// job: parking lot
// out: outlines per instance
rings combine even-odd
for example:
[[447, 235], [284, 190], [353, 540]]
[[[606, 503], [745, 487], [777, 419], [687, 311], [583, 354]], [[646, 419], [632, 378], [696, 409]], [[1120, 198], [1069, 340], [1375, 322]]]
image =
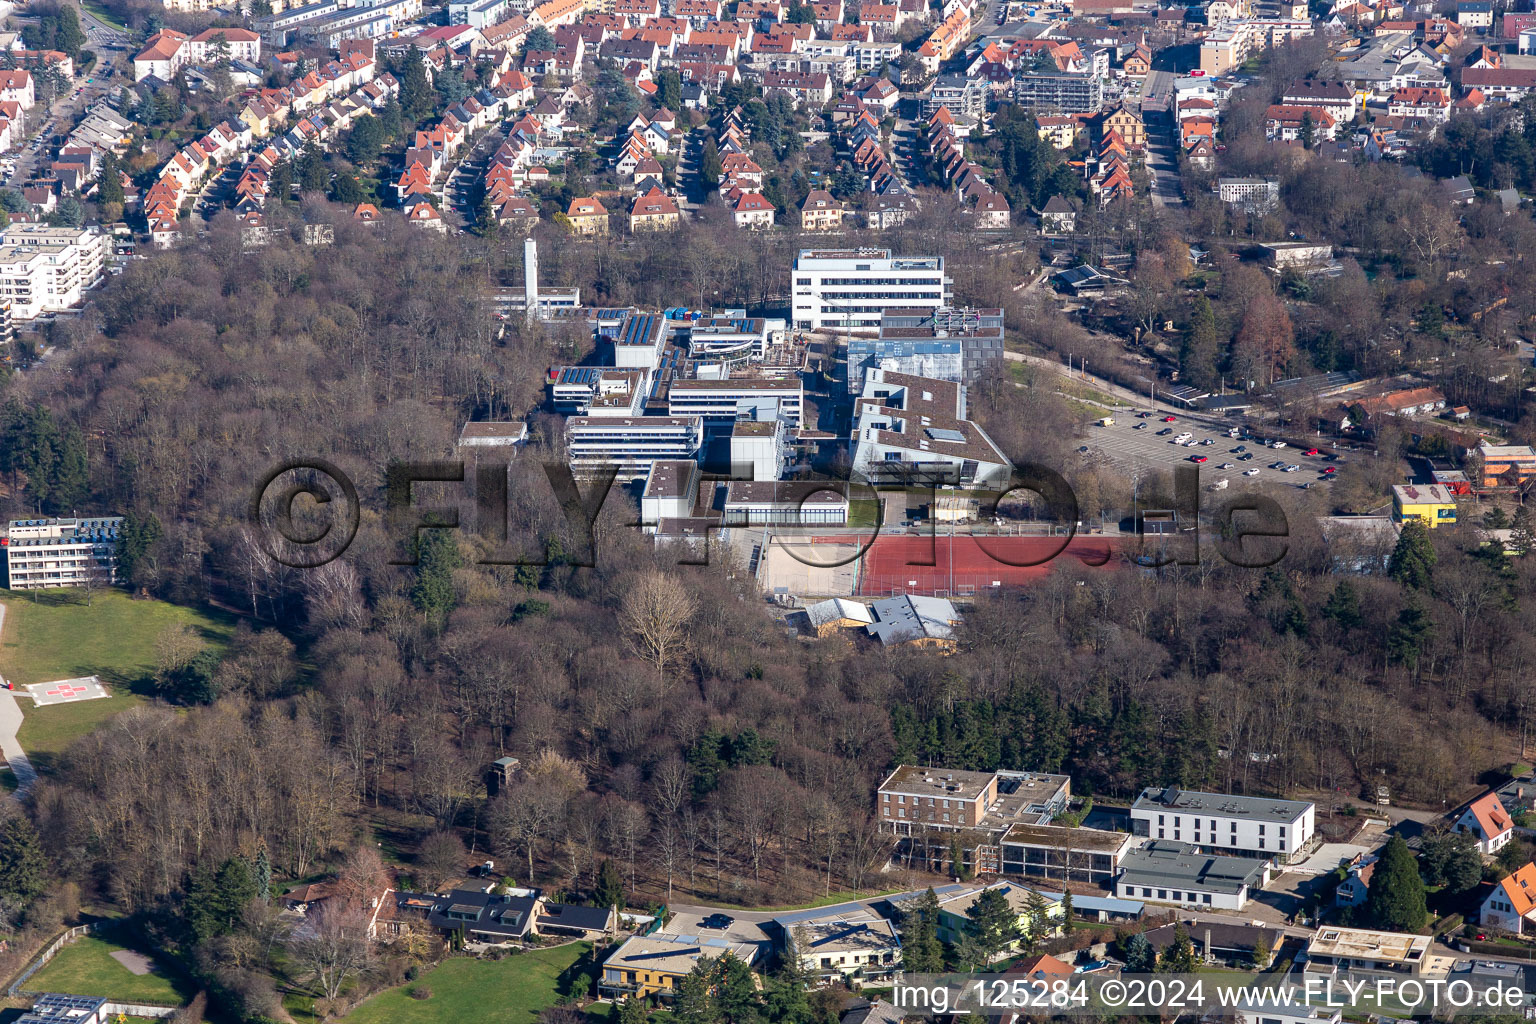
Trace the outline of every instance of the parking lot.
[[1223, 483], [1264, 482], [1301, 487], [1330, 481], [1340, 469], [1327, 455], [1306, 454], [1316, 449], [1295, 448], [1277, 440], [1275, 448], [1254, 437], [1230, 436], [1233, 431], [1188, 421], [1182, 416], [1132, 412], [1113, 414], [1110, 425], [1095, 424], [1081, 443], [1079, 453], [1086, 458], [1101, 458], [1127, 473], [1138, 476], [1146, 471], [1183, 464], [1200, 466], [1202, 481], [1219, 488]]

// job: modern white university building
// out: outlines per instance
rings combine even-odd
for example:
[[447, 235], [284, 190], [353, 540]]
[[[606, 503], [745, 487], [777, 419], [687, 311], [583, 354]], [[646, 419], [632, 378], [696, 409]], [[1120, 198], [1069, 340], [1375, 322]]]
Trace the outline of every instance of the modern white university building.
[[876, 331], [880, 325], [882, 312], [888, 308], [936, 310], [952, 305], [952, 280], [945, 274], [943, 257], [892, 257], [890, 249], [801, 250], [792, 270], [793, 326], [803, 330], [826, 329]]

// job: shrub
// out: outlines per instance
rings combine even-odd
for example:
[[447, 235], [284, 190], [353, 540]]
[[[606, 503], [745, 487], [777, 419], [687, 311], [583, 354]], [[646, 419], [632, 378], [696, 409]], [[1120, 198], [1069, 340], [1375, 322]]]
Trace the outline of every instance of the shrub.
[[431, 998], [432, 993], [429, 987], [423, 984], [414, 985], [409, 989], [407, 994], [412, 998], [418, 1000], [426, 1000]]

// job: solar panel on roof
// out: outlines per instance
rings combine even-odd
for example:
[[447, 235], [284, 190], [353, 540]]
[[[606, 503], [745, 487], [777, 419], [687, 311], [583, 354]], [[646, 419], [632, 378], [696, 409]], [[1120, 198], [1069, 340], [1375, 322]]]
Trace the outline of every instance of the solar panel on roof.
[[930, 428], [925, 429], [928, 436], [935, 440], [954, 442], [961, 442], [965, 441], [965, 435], [959, 431], [947, 428]]

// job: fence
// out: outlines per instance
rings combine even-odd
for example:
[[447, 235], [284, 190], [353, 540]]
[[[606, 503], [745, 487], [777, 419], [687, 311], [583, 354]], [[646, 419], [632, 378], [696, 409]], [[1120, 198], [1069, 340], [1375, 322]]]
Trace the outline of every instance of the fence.
[[95, 930], [96, 924], [92, 923], [68, 929], [45, 947], [11, 982], [6, 991], [7, 997], [14, 997], [23, 991], [21, 987], [26, 981], [45, 965], [66, 945], [82, 935]]

